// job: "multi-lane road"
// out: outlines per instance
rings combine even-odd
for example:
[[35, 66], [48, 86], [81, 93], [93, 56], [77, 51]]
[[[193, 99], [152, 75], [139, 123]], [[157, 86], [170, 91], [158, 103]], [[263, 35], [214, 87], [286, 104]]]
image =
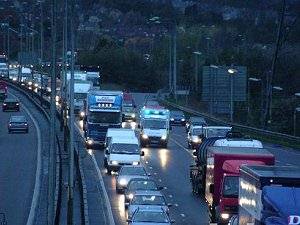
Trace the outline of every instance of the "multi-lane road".
[[[143, 163], [148, 171], [160, 186], [166, 187], [163, 191], [169, 203], [173, 205], [170, 211], [171, 218], [176, 220], [176, 224], [185, 225], [191, 224], [196, 225], [207, 225], [209, 222], [207, 207], [205, 201], [199, 197], [193, 195], [191, 189], [189, 178], [189, 167], [194, 161], [192, 154], [192, 151], [187, 148], [187, 140], [184, 127], [173, 127], [168, 147], [167, 149], [151, 147], [141, 149], [145, 152]], [[115, 190], [115, 179], [114, 175], [107, 175], [103, 165], [103, 151], [99, 150], [95, 150], [91, 153], [95, 156], [98, 168], [101, 172], [104, 182], [106, 191], [108, 195], [114, 219], [117, 225], [121, 225], [126, 224], [126, 212], [124, 206], [124, 196], [121, 194], [117, 194]], [[276, 156], [276, 164], [281, 165], [297, 166], [300, 159], [300, 152], [296, 150], [290, 149], [275, 145], [264, 143], [264, 146]], [[135, 94], [135, 98], [137, 105], [141, 106], [145, 99], [146, 94]]]
[[[48, 123], [42, 113], [30, 102], [21, 94], [15, 90], [9, 89], [9, 96], [19, 99], [21, 103], [20, 112], [2, 112], [2, 107], [0, 113], [0, 197], [0, 213], [5, 213], [7, 224], [21, 225], [26, 224], [29, 218], [33, 218], [34, 207], [37, 207], [38, 202], [34, 200], [38, 197], [40, 183], [38, 171], [40, 171], [41, 161], [41, 154], [43, 149], [46, 145], [48, 135], [47, 134], [47, 130]], [[28, 121], [29, 127], [29, 133], [16, 133], [8, 134], [7, 127], [7, 123], [11, 115], [25, 115]]]

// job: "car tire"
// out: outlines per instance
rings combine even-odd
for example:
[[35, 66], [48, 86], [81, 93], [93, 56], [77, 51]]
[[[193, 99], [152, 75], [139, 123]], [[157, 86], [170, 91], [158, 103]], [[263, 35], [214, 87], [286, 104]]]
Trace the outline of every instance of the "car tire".
[[111, 175], [111, 171], [112, 173], [111, 169], [107, 168], [107, 174], [110, 175]]
[[11, 130], [9, 128], [8, 131], [9, 135], [11, 132]]
[[30, 131], [27, 129], [26, 128], [25, 133], [28, 133]]

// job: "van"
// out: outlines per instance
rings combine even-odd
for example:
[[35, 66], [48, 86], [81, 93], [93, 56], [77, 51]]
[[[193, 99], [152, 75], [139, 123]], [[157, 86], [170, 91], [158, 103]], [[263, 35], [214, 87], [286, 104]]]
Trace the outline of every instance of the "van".
[[125, 137], [132, 138], [136, 138], [136, 134], [135, 134], [134, 130], [130, 129], [118, 128], [109, 128], [107, 131], [106, 137], [105, 138], [104, 147], [106, 147], [108, 146], [110, 141], [112, 137], [122, 137], [127, 138]]
[[126, 165], [139, 165], [141, 160], [141, 156], [144, 156], [144, 152], [141, 151], [139, 146], [139, 142], [137, 138], [135, 137], [112, 137], [106, 149], [105, 150], [104, 161], [104, 165], [107, 170], [107, 174], [111, 174], [111, 171], [117, 172], [120, 168], [121, 166]]

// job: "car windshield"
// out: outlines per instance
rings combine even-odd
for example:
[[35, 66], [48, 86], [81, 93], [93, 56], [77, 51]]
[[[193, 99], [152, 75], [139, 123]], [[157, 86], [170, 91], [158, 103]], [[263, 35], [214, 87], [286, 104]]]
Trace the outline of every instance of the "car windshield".
[[23, 116], [12, 116], [10, 120], [12, 122], [17, 123], [26, 122], [26, 118]]
[[169, 221], [165, 213], [164, 212], [160, 212], [144, 211], [138, 211], [138, 212], [134, 214], [133, 219], [134, 222], [144, 222], [161, 223], [169, 223]]
[[166, 129], [167, 125], [166, 121], [160, 120], [146, 120], [143, 122], [143, 126], [144, 128], [153, 129]]
[[93, 123], [107, 123], [116, 124], [120, 123], [121, 118], [120, 117], [120, 113], [118, 112], [89, 112], [88, 118], [88, 122]]
[[133, 106], [124, 106], [123, 104], [123, 111], [126, 112], [132, 112], [134, 110]]
[[138, 154], [140, 153], [140, 149], [138, 145], [136, 144], [129, 144], [115, 143], [114, 145], [113, 143], [110, 149], [111, 154], [112, 153], [123, 154]]
[[192, 130], [192, 135], [196, 135], [194, 136], [199, 135], [203, 134], [203, 129], [199, 128], [195, 129]]
[[211, 129], [207, 129], [207, 137], [225, 137], [227, 133], [227, 132], [231, 130], [230, 128], [209, 128]]
[[157, 190], [157, 187], [155, 182], [154, 181], [140, 180], [138, 181], [131, 181], [128, 187], [128, 190]]
[[184, 113], [180, 111], [172, 111], [170, 112], [171, 116], [178, 117], [184, 117]]
[[146, 176], [147, 174], [144, 168], [142, 167], [122, 167], [121, 172], [120, 170], [119, 175], [133, 175], [142, 176]]
[[239, 177], [237, 176], [226, 176], [224, 180], [223, 187], [223, 196], [226, 197], [232, 197], [237, 198], [239, 193]]
[[81, 99], [81, 100], [86, 99], [87, 95], [87, 93], [74, 93], [74, 98], [78, 100]]
[[153, 195], [135, 195], [133, 199], [132, 200], [131, 204], [140, 205], [166, 205], [166, 204], [165, 200], [163, 196]]

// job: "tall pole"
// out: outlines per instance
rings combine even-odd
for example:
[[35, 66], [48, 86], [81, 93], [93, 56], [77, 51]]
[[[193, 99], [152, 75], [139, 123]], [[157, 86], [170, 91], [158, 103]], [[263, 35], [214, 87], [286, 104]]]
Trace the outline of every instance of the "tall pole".
[[70, 109], [70, 124], [69, 122], [70, 130], [70, 142], [69, 147], [70, 145], [69, 154], [69, 176], [68, 203], [68, 225], [72, 225], [73, 223], [73, 198], [74, 192], [73, 194], [74, 188], [74, 124], [75, 120], [74, 115], [74, 75], [75, 53], [75, 35], [74, 24], [74, 20], [73, 20], [75, 12], [74, 11], [74, 3], [72, 0], [71, 5], [71, 16], [70, 23], [71, 45], [71, 69], [70, 90], [70, 97], [69, 101]]
[[7, 31], [7, 54], [8, 68], [8, 77], [9, 79], [9, 74], [10, 68], [9, 70], [10, 62], [10, 26], [8, 22]]
[[41, 0], [40, 3], [40, 60], [42, 64], [43, 61], [43, 0]]
[[230, 121], [233, 122], [233, 74], [235, 73], [231, 74], [230, 75]]
[[169, 83], [169, 93], [173, 92], [172, 91], [172, 36], [170, 36], [169, 39], [169, 81], [168, 79]]
[[199, 74], [198, 69], [198, 54], [195, 54], [195, 90], [197, 94], [198, 90], [198, 72]]
[[48, 190], [48, 225], [53, 225], [54, 221], [54, 203], [55, 181], [55, 166], [56, 158], [55, 125], [56, 118], [55, 117], [56, 103], [55, 99], [56, 95], [56, 0], [52, 0], [51, 11], [52, 11], [51, 26], [52, 53], [51, 72], [51, 90], [50, 109], [51, 113], [50, 118], [50, 146], [49, 157]]
[[297, 117], [296, 119], [297, 113], [297, 109], [294, 110], [293, 121], [293, 135], [296, 136], [296, 125]]
[[250, 81], [248, 76], [247, 83], [247, 123], [249, 123], [250, 109]]
[[176, 102], [177, 102], [177, 47], [176, 26], [174, 21], [173, 34], [173, 89]]

